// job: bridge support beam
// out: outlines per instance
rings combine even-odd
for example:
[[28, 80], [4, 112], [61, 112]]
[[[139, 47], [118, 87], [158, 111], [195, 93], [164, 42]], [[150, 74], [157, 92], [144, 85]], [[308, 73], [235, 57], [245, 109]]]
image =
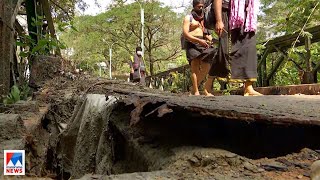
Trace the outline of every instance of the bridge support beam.
[[271, 50], [272, 49], [268, 48], [264, 51], [264, 53], [259, 62], [257, 67], [258, 69], [258, 85], [261, 87], [266, 85], [267, 69], [266, 64], [266, 60], [269, 54], [269, 53]]
[[312, 70], [311, 52], [310, 50], [311, 46], [311, 41], [310, 37], [306, 37], [305, 40], [306, 57], [305, 60], [306, 67], [306, 71], [304, 72], [302, 82], [300, 83], [305, 84], [310, 84], [315, 82], [314, 80], [314, 76]]

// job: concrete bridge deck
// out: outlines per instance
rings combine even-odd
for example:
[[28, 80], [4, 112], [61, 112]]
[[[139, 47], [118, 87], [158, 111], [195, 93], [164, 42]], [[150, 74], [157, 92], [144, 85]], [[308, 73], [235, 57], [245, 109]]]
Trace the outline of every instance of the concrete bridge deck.
[[220, 96], [209, 97], [201, 96], [194, 96], [180, 95], [156, 91], [141, 87], [137, 92], [136, 86], [120, 85], [104, 88], [110, 92], [106, 95], [117, 93], [125, 96], [124, 100], [126, 103], [133, 104], [142, 111], [144, 106], [148, 104], [159, 104], [159, 106], [166, 104], [169, 111], [179, 108], [183, 108], [190, 111], [204, 115], [251, 122], [262, 122], [276, 124], [288, 124], [320, 125], [320, 95], [270, 95], [255, 97], [246, 97], [238, 95]]

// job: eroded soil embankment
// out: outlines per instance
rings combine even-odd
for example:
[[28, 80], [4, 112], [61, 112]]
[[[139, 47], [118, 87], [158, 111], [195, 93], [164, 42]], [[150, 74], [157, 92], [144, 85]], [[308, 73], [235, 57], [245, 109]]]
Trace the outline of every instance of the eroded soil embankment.
[[[273, 125], [260, 122], [252, 122], [240, 121], [222, 118], [215, 118], [207, 114], [190, 111], [182, 106], [167, 106], [172, 112], [159, 117], [159, 109], [165, 102], [148, 103], [144, 106], [120, 104], [114, 105], [111, 97], [106, 100], [105, 95], [99, 95], [92, 101], [85, 98], [79, 98], [81, 94], [77, 84], [81, 85], [80, 89], [87, 90], [96, 82], [89, 83], [69, 82], [62, 79], [52, 82], [55, 88], [43, 89], [44, 94], [35, 98], [52, 104], [47, 113], [37, 128], [33, 129], [26, 149], [31, 156], [32, 164], [27, 171], [29, 176], [46, 177], [57, 179], [79, 178], [86, 174], [91, 173], [105, 175], [120, 174], [109, 178], [118, 177], [125, 173], [148, 171], [148, 175], [159, 177], [165, 177], [198, 178], [216, 178], [267, 179], [291, 179], [298, 178], [307, 179], [310, 175], [309, 171], [311, 163], [320, 158], [316, 150], [320, 147], [317, 143], [319, 128], [315, 126], [305, 125]], [[104, 86], [120, 89], [131, 89], [132, 85], [109, 82], [90, 88], [90, 92], [114, 94], [118, 97], [132, 97], [107, 90]], [[132, 119], [132, 112], [138, 112], [140, 119], [136, 125], [130, 126]], [[122, 177], [138, 178], [137, 174], [127, 174]], [[162, 93], [166, 96], [165, 92], [158, 92], [150, 89], [150, 93]], [[196, 104], [200, 104], [204, 99], [200, 97]], [[177, 101], [184, 101], [184, 98], [177, 97]], [[206, 100], [215, 103], [215, 98]], [[232, 97], [227, 97], [228, 102], [231, 103]], [[198, 99], [194, 96], [188, 99]], [[191, 100], [189, 104], [194, 104]], [[142, 109], [137, 111], [137, 107]]]
[[[137, 172], [156, 171], [163, 170], [178, 174], [182, 172], [190, 174], [196, 174], [200, 177], [223, 177], [253, 179], [266, 179], [263, 177], [270, 177], [270, 179], [281, 179], [301, 177], [308, 177], [310, 164], [319, 158], [319, 154], [313, 150], [320, 146], [315, 135], [319, 132], [319, 127], [313, 126], [291, 126], [264, 124], [260, 122], [254, 123], [247, 123], [243, 121], [230, 120], [223, 118], [215, 118], [197, 113], [188, 111], [181, 107], [172, 107], [172, 112], [158, 118], [157, 113], [149, 113], [163, 104], [150, 104], [145, 106], [140, 115], [141, 119], [137, 125], [131, 127], [132, 111], [137, 107], [120, 103], [114, 104], [114, 99], [110, 97], [105, 103], [96, 103], [87, 99], [81, 101], [75, 108], [78, 113], [74, 113], [67, 128], [60, 136], [56, 148], [52, 152], [51, 158], [57, 163], [56, 173], [65, 177], [79, 178], [89, 173], [110, 175]], [[105, 98], [102, 94], [98, 99]]]

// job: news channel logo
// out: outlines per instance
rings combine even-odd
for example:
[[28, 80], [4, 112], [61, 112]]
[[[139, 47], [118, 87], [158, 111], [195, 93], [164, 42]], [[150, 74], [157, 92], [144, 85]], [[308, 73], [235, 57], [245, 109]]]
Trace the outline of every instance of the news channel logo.
[[4, 150], [4, 175], [25, 175], [25, 150]]

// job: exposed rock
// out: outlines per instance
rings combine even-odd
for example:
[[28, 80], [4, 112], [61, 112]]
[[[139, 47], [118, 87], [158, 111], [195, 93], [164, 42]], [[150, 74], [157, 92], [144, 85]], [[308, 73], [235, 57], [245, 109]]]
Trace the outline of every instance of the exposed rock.
[[206, 155], [202, 157], [201, 162], [201, 166], [204, 167], [208, 166], [209, 165], [213, 164], [216, 158], [208, 155]]
[[0, 113], [0, 142], [3, 140], [15, 139], [16, 138], [21, 138], [21, 137], [25, 131], [25, 126], [24, 128], [23, 122], [20, 116], [21, 115], [13, 114], [4, 114]]
[[201, 163], [196, 157], [192, 157], [189, 159], [188, 160], [192, 166], [194, 166], [198, 167], [202, 164]]
[[298, 175], [297, 178], [299, 179], [301, 179], [305, 176], [301, 175]]
[[23, 112], [39, 112], [39, 106], [38, 102], [34, 101], [19, 101], [14, 104], [7, 105], [8, 108], [10, 108], [11, 112], [17, 114], [19, 114]]
[[246, 169], [254, 173], [259, 173], [258, 167], [255, 165], [247, 161], [245, 163], [244, 161], [244, 165], [243, 163], [245, 169]]
[[316, 161], [311, 165], [311, 173], [310, 175], [312, 180], [320, 180], [320, 160]]
[[263, 163], [262, 162], [261, 167], [267, 171], [287, 171], [288, 169], [289, 168], [281, 163], [277, 162], [272, 161], [274, 162], [269, 162]]
[[4, 157], [3, 150], [23, 150], [24, 148], [24, 134], [26, 130], [21, 119], [20, 115], [14, 114], [4, 114], [0, 113], [0, 145], [1, 149], [0, 154], [0, 179], [2, 179], [3, 171], [4, 160], [3, 157]]
[[37, 86], [43, 83], [44, 83], [44, 81], [51, 79], [60, 74], [60, 72], [62, 69], [62, 60], [60, 57], [48, 56], [44, 56], [40, 55], [42, 56], [36, 56], [32, 61], [31, 71], [30, 78], [30, 84], [33, 85]]

